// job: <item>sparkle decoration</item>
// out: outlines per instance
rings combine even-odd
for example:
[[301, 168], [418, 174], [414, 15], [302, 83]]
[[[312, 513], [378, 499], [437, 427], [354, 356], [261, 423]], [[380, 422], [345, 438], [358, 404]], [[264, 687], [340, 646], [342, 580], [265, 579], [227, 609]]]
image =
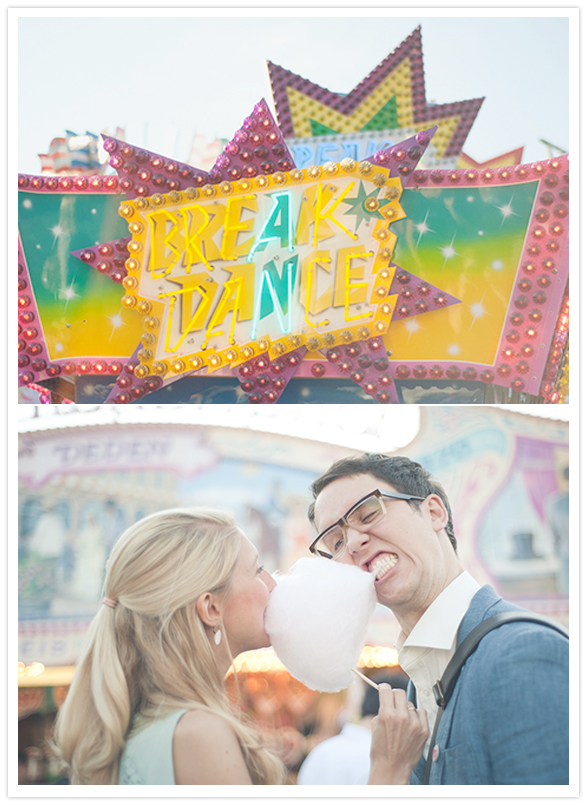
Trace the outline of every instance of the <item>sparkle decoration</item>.
[[446, 104], [428, 104], [426, 100], [421, 30], [419, 25], [407, 38], [348, 94], [334, 93], [275, 64], [267, 62], [279, 126], [285, 138], [307, 138], [327, 134], [402, 130], [414, 133], [420, 129], [439, 126], [435, 141], [436, 157], [457, 159], [482, 104], [483, 98]]

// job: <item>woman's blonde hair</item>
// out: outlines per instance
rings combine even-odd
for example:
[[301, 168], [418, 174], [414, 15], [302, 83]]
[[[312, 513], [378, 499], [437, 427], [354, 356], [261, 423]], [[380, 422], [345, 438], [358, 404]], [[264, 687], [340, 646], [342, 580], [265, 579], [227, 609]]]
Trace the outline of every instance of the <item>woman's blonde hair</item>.
[[205, 508], [166, 510], [150, 515], [129, 528], [118, 540], [107, 562], [104, 595], [118, 604], [113, 608], [102, 605], [90, 627], [69, 693], [58, 717], [54, 734], [57, 751], [70, 768], [72, 784], [117, 785], [121, 754], [131, 727], [175, 710], [205, 708], [227, 719], [236, 731], [253, 784], [281, 784], [284, 775], [282, 763], [263, 747], [261, 737], [234, 714], [224, 691], [222, 675], [217, 667], [204, 626], [196, 611], [196, 600], [203, 592], [229, 593], [231, 576], [240, 552], [241, 538], [236, 522], [231, 513]]

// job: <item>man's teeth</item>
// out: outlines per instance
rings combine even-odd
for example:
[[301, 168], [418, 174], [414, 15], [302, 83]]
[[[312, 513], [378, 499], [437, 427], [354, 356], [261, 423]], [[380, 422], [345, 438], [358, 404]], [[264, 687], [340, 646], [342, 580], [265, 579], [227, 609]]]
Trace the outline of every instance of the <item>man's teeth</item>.
[[375, 573], [376, 580], [378, 580], [390, 569], [398, 562], [398, 556], [394, 554], [385, 554], [377, 557], [371, 565], [371, 572]]

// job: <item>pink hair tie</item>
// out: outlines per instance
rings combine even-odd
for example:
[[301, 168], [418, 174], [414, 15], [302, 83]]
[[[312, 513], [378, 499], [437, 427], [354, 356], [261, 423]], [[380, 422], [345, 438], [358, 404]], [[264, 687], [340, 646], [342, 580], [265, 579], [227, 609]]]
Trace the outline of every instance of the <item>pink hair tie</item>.
[[112, 599], [106, 598], [107, 597], [103, 598], [103, 604], [111, 608], [116, 608], [118, 602]]

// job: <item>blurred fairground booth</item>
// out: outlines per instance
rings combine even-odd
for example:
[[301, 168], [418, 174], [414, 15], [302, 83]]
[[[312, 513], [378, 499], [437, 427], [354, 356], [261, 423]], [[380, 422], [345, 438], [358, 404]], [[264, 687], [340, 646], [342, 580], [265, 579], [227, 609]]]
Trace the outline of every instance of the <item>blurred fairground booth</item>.
[[265, 99], [256, 103], [232, 139], [201, 144], [186, 163], [126, 141], [122, 128], [115, 136], [72, 133], [54, 138], [39, 175], [19, 174], [18, 305], [20, 402], [305, 404], [312, 403], [566, 403], [569, 390], [569, 158], [562, 150], [546, 142], [547, 159], [526, 163], [519, 147], [478, 164], [463, 150], [484, 98], [437, 104], [426, 101], [421, 27], [417, 28], [347, 94], [334, 93], [269, 61], [268, 65], [275, 115]]
[[[300, 558], [306, 556], [314, 534], [305, 514], [310, 501], [309, 484], [335, 460], [368, 449], [407, 455], [427, 466], [446, 489], [452, 505], [461, 562], [481, 584], [490, 583], [507, 599], [567, 624], [569, 613], [569, 423], [489, 406], [423, 406], [412, 434], [400, 450], [390, 450], [391, 440], [382, 431], [372, 433], [368, 447], [353, 448], [313, 438], [284, 435], [268, 416], [263, 426], [242, 427], [233, 418], [241, 407], [229, 406], [219, 423], [182, 424], [175, 407], [101, 408], [111, 413], [108, 423], [90, 425], [88, 412], [71, 421], [78, 406], [53, 408], [72, 413], [22, 420], [19, 441], [18, 595], [19, 749], [25, 754], [31, 780], [54, 782], [60, 774], [46, 742], [56, 713], [65, 698], [84, 636], [100, 600], [105, 559], [124, 528], [150, 512], [178, 505], [208, 505], [232, 510], [269, 571], [286, 571]], [[241, 704], [280, 749], [294, 779], [300, 764], [314, 744], [339, 731], [342, 721], [357, 714], [361, 682], [338, 694], [316, 693], [291, 677], [270, 648], [238, 656], [227, 688], [233, 694], [238, 675]], [[394, 643], [399, 628], [391, 612], [379, 604], [372, 618], [359, 665], [366, 675], [399, 670]], [[123, 420], [119, 411], [137, 413], [134, 421]], [[357, 418], [358, 409], [339, 406]]]

